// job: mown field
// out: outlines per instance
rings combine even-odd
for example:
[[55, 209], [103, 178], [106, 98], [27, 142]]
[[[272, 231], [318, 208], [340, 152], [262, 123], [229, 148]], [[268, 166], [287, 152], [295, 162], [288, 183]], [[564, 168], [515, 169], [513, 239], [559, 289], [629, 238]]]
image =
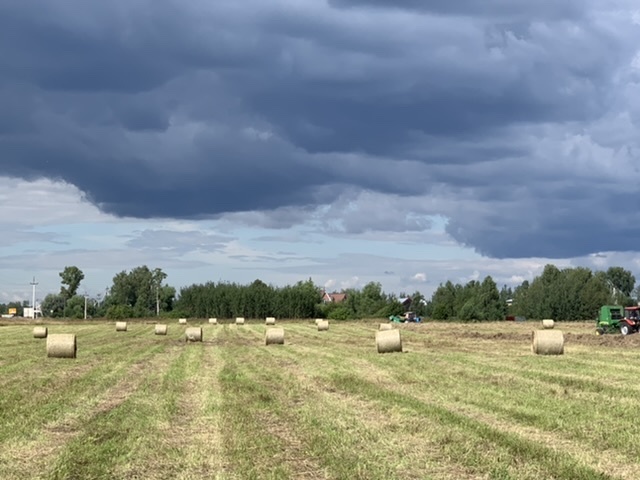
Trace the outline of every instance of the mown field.
[[286, 334], [285, 345], [265, 346], [263, 322], [249, 320], [245, 326], [204, 324], [204, 343], [184, 343], [184, 326], [170, 321], [167, 337], [153, 335], [153, 323], [129, 323], [127, 332], [115, 332], [114, 322], [49, 324], [49, 333], [77, 333], [79, 351], [76, 359], [46, 358], [45, 341], [32, 338], [32, 325], [12, 325], [10, 320], [0, 326], [0, 479], [544, 479], [640, 478], [640, 431], [638, 423], [640, 335], [595, 337], [593, 323], [557, 324], [565, 333], [565, 356], [542, 357], [531, 354], [531, 332], [539, 324], [506, 322], [470, 325], [439, 323], [400, 326], [405, 353], [377, 354], [374, 337], [379, 322], [332, 323], [328, 332], [319, 332], [311, 321], [282, 321]]

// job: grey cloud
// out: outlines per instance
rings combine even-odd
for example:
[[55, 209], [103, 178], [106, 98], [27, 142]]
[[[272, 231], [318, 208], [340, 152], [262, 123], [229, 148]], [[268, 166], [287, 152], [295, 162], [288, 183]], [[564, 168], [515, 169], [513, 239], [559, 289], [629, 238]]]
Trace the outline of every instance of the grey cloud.
[[252, 239], [259, 242], [295, 243], [314, 244], [322, 244], [323, 242], [316, 237], [315, 232], [310, 232], [306, 234], [296, 234], [271, 235], [267, 235], [259, 236]]
[[431, 228], [433, 222], [419, 205], [415, 205], [416, 199], [388, 195], [384, 196], [367, 192], [358, 193], [357, 195], [346, 195], [332, 205], [330, 209], [323, 214], [323, 222], [326, 230], [330, 231], [334, 229], [351, 234], [361, 234], [368, 231], [405, 233], [406, 232], [422, 232]]
[[365, 6], [404, 9], [442, 14], [457, 15], [492, 16], [555, 19], [580, 17], [584, 10], [584, 2], [573, 0], [558, 2], [551, 0], [546, 0], [534, 2], [529, 2], [525, 0], [492, 0], [481, 2], [477, 2], [473, 0], [462, 0], [453, 2], [444, 0], [329, 0], [330, 4], [341, 7]]
[[61, 236], [59, 234], [51, 232], [39, 232], [19, 229], [17, 225], [5, 224], [4, 223], [3, 228], [7, 233], [0, 235], [0, 248], [5, 247], [9, 247], [15, 245], [20, 245], [40, 243], [45, 243], [63, 245], [67, 244], [68, 242], [61, 240]]
[[145, 230], [140, 232], [137, 236], [127, 241], [127, 245], [135, 248], [169, 251], [173, 254], [180, 253], [185, 253], [196, 250], [205, 250], [210, 252], [223, 250], [224, 245], [234, 238], [225, 235], [211, 234], [199, 231], [187, 231], [183, 232], [164, 230]]
[[108, 250], [71, 249], [58, 252], [46, 252], [35, 250], [25, 250], [23, 254], [0, 256], [0, 269], [9, 270], [36, 272], [59, 272], [63, 270], [65, 265], [75, 265], [84, 271], [87, 265], [97, 269], [103, 270], [114, 269], [114, 274], [118, 271], [131, 269], [133, 265], [139, 265], [146, 264], [150, 266], [161, 263], [160, 268], [193, 268], [209, 266], [206, 262], [190, 260], [185, 260], [179, 255], [172, 255], [159, 249], [140, 251], [131, 250], [127, 251], [118, 249]]
[[304, 223], [313, 220], [316, 214], [315, 208], [311, 206], [303, 206], [298, 208], [288, 207], [277, 208], [266, 212], [255, 211], [249, 212], [241, 212], [233, 214], [227, 214], [223, 217], [225, 220], [249, 226], [280, 230], [289, 228], [295, 225]]
[[[491, 256], [576, 256], [594, 251], [631, 248], [635, 227], [617, 224], [616, 216], [635, 218], [631, 203], [611, 194], [619, 177], [611, 171], [630, 169], [617, 185], [636, 186], [640, 108], [634, 86], [640, 73], [633, 65], [640, 33], [623, 1], [609, 11], [594, 2], [441, 2], [341, 1], [301, 4], [294, 13], [283, 5], [252, 1], [239, 10], [232, 2], [156, 2], [151, 10], [140, 4], [119, 0], [107, 3], [4, 2], [0, 7], [0, 100], [6, 107], [0, 114], [0, 154], [3, 176], [62, 179], [79, 187], [100, 209], [120, 216], [180, 218], [220, 218], [233, 212], [235, 221], [273, 229], [322, 220], [308, 217], [327, 204], [341, 232], [358, 233], [396, 230], [418, 232], [429, 229], [428, 215], [440, 214], [449, 217], [448, 231], [456, 240]], [[339, 198], [364, 191], [433, 200], [425, 206], [395, 205], [393, 200], [343, 210]], [[581, 166], [572, 170], [566, 166], [575, 157]], [[581, 135], [583, 144], [566, 140]], [[593, 233], [613, 230], [623, 235]]]

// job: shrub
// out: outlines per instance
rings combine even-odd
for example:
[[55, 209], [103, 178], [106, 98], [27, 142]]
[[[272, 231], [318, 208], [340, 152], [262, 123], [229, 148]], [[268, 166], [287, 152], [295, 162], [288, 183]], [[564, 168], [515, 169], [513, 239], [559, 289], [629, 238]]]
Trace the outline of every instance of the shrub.
[[130, 306], [124, 305], [114, 305], [109, 307], [107, 311], [106, 316], [111, 319], [124, 319], [133, 317], [133, 310]]

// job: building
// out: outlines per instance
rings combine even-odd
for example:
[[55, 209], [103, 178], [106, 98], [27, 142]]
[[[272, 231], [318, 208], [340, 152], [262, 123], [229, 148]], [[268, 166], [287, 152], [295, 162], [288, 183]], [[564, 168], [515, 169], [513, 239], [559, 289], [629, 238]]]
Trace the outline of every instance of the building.
[[340, 293], [336, 292], [332, 293], [328, 293], [327, 291], [323, 292], [322, 301], [324, 303], [340, 303], [346, 299], [347, 295], [346, 293]]
[[23, 317], [26, 318], [35, 318], [42, 317], [42, 313], [41, 310], [40, 305], [36, 305], [36, 307], [35, 308], [31, 307], [24, 307], [23, 312]]
[[413, 300], [409, 297], [402, 297], [398, 298], [399, 303], [402, 305], [405, 310], [409, 309], [411, 305], [412, 301]]

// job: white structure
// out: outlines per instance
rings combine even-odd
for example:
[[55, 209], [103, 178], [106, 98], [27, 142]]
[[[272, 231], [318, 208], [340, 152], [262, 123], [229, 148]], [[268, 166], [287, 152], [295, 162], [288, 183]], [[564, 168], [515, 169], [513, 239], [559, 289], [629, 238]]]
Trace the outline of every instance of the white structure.
[[31, 307], [24, 307], [23, 312], [24, 319], [25, 318], [32, 318], [34, 319], [42, 316], [40, 305], [36, 305], [36, 307], [35, 308]]

